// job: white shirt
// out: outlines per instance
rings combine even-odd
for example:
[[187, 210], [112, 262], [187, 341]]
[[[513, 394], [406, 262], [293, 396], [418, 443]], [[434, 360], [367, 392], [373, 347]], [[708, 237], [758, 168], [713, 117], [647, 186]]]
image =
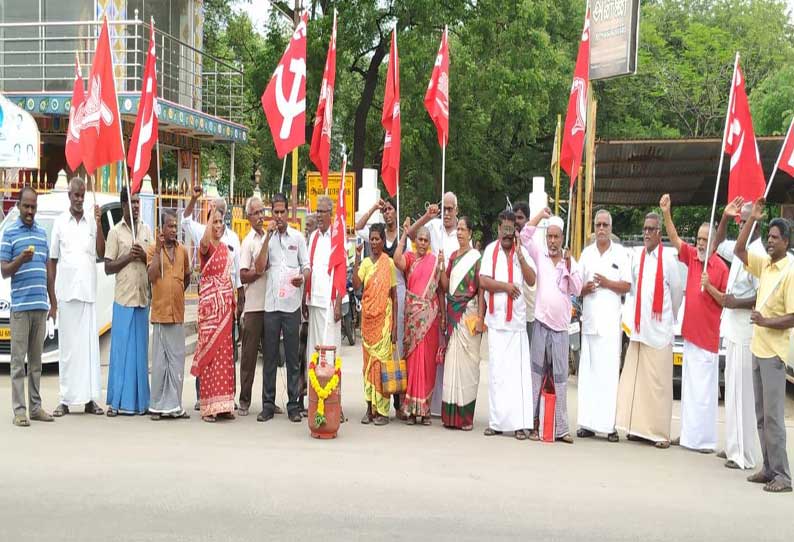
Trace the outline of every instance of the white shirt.
[[[750, 321], [751, 309], [727, 309], [723, 309], [720, 331], [720, 335], [729, 339], [735, 343], [749, 343], [752, 338], [752, 325]], [[749, 273], [739, 258], [734, 256], [730, 268], [726, 293], [731, 294], [738, 299], [750, 298], [756, 295], [759, 283], [758, 279]], [[761, 256], [767, 255], [760, 237], [748, 245], [748, 250]]]
[[442, 218], [436, 218], [429, 221], [426, 225], [430, 233], [431, 247], [432, 252], [437, 255], [442, 247], [445, 259], [448, 259], [451, 254], [460, 248], [460, 245], [457, 238], [457, 227], [453, 227], [449, 233], [444, 226]]
[[[663, 251], [663, 305], [661, 321], [656, 319], [652, 316], [653, 301], [659, 248], [658, 245], [650, 254], [646, 254], [642, 288], [642, 301], [640, 327], [640, 332], [636, 331], [634, 327], [634, 315], [636, 294], [639, 278], [639, 271], [641, 259], [641, 253], [635, 254], [632, 263], [632, 297], [629, 301], [630, 327], [631, 335], [630, 340], [644, 343], [653, 348], [659, 349], [672, 344], [674, 337], [674, 328], [675, 316], [678, 312], [683, 296], [681, 276], [674, 249], [666, 246]], [[641, 251], [645, 252], [645, 248], [641, 247]]]
[[[221, 239], [222, 243], [226, 244], [232, 253], [233, 259], [233, 281], [236, 289], [243, 287], [240, 278], [240, 258], [241, 248], [239, 239], [236, 233], [226, 226], [224, 233]], [[183, 217], [182, 222], [182, 226], [186, 233], [189, 235], [194, 246], [198, 245], [205, 232], [206, 225], [202, 224], [191, 217]]]
[[[497, 330], [514, 331], [526, 331], [526, 307], [523, 295], [518, 296], [513, 302], [512, 319], [507, 321], [507, 308], [508, 294], [503, 292], [493, 293], [493, 311], [491, 311], [491, 293], [486, 291], [485, 296], [488, 307], [485, 314], [485, 322], [488, 328]], [[508, 259], [498, 240], [488, 245], [483, 253], [480, 265], [480, 276], [486, 276], [501, 282], [508, 282]], [[524, 283], [522, 271], [517, 256], [513, 256], [513, 284], [521, 288]], [[535, 262], [529, 257], [528, 252], [522, 247], [518, 247], [530, 268], [536, 270]], [[495, 272], [493, 268], [493, 255], [494, 250], [498, 250]]]
[[[255, 261], [260, 251], [266, 236], [266, 231], [259, 235], [253, 227], [246, 236], [243, 241], [240, 253], [240, 269], [255, 270]], [[264, 311], [265, 304], [266, 282], [264, 273], [253, 282], [244, 284], [245, 297], [244, 312], [259, 312]]]
[[[311, 291], [307, 301], [308, 306], [327, 308], [328, 307], [331, 294], [331, 279], [328, 269], [331, 252], [331, 227], [323, 234], [319, 228], [313, 232], [309, 239], [308, 248], [308, 252], [311, 264]], [[314, 253], [312, 259], [312, 247], [315, 240]]]
[[97, 233], [96, 225], [92, 214], [89, 221], [85, 212], [79, 222], [72, 216], [71, 212], [67, 210], [55, 219], [52, 230], [50, 246], [50, 259], [58, 259], [55, 286], [56, 298], [60, 301], [81, 301], [87, 303], [94, 303], [96, 299], [97, 271], [96, 237]]
[[[621, 333], [621, 317], [622, 311], [621, 296], [608, 288], [598, 287], [594, 292], [583, 297], [582, 322], [582, 332], [587, 335], [609, 336]], [[631, 262], [624, 248], [620, 245], [610, 241], [609, 247], [602, 255], [595, 242], [583, 250], [579, 263], [584, 283], [592, 281], [595, 274], [599, 274], [610, 280], [631, 283]]]
[[291, 286], [289, 279], [303, 273], [308, 267], [308, 258], [305, 238], [300, 232], [288, 226], [282, 235], [278, 230], [273, 233], [268, 245], [268, 264], [265, 274], [266, 285], [265, 306], [265, 312], [285, 312], [289, 313], [297, 311], [301, 306], [303, 288]]

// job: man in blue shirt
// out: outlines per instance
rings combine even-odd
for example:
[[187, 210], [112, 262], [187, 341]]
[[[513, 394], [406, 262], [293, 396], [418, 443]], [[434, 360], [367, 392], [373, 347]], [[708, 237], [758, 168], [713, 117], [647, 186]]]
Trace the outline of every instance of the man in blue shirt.
[[0, 245], [0, 272], [3, 278], [11, 278], [11, 316], [10, 320], [12, 401], [15, 426], [29, 427], [25, 398], [25, 361], [27, 356], [27, 368], [30, 420], [51, 422], [54, 418], [42, 408], [40, 393], [41, 359], [49, 307], [47, 285], [47, 262], [49, 255], [46, 231], [35, 222], [37, 206], [37, 192], [28, 185], [21, 189], [18, 203], [19, 219], [5, 230]]

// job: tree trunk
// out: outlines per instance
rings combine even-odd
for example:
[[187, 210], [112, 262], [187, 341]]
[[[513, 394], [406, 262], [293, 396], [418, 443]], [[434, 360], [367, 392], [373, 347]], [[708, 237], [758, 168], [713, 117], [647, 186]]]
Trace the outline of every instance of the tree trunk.
[[374, 51], [364, 78], [364, 88], [358, 105], [355, 112], [353, 150], [353, 170], [356, 175], [356, 189], [360, 188], [362, 184], [362, 173], [365, 161], [367, 117], [372, 104], [379, 77], [379, 68], [387, 52], [386, 41], [382, 40]]

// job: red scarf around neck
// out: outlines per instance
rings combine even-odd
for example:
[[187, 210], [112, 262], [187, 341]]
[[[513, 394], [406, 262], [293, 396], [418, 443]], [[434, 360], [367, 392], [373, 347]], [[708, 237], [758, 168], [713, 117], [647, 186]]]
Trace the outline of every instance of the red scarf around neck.
[[[509, 254], [507, 257], [508, 283], [513, 284], [513, 259], [515, 252], [515, 243], [511, 249]], [[497, 244], [494, 248], [492, 259], [493, 278], [496, 280], [496, 266], [499, 252], [501, 252], [501, 245]], [[513, 300], [511, 296], [507, 294], [507, 306], [506, 321], [512, 321], [513, 304]], [[490, 313], [493, 314], [494, 310], [494, 292], [490, 292], [490, 299], [488, 304]]]
[[[663, 246], [660, 242], [658, 246], [657, 267], [655, 278], [654, 292], [652, 308], [652, 319], [661, 320], [663, 308], [663, 260], [662, 256]], [[641, 256], [639, 275], [635, 305], [635, 331], [639, 333], [640, 327], [642, 300], [642, 289], [644, 273], [644, 267], [647, 250], [643, 249]]]

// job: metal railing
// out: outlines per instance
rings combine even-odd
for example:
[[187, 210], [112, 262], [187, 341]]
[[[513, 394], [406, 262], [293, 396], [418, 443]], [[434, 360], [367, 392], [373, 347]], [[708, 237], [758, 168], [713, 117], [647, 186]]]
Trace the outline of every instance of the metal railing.
[[[101, 26], [101, 21], [70, 21], [60, 22], [0, 23], [0, 92], [54, 92], [71, 93], [73, 87], [75, 55], [79, 57], [83, 78], [88, 76]], [[175, 103], [221, 118], [237, 122], [242, 121], [243, 101], [243, 72], [240, 66], [215, 57], [165, 32], [155, 29], [157, 56], [158, 96]], [[135, 9], [135, 19], [109, 22], [110, 36], [116, 79], [117, 92], [139, 92], [150, 36], [148, 23], [137, 19], [138, 13]]]

